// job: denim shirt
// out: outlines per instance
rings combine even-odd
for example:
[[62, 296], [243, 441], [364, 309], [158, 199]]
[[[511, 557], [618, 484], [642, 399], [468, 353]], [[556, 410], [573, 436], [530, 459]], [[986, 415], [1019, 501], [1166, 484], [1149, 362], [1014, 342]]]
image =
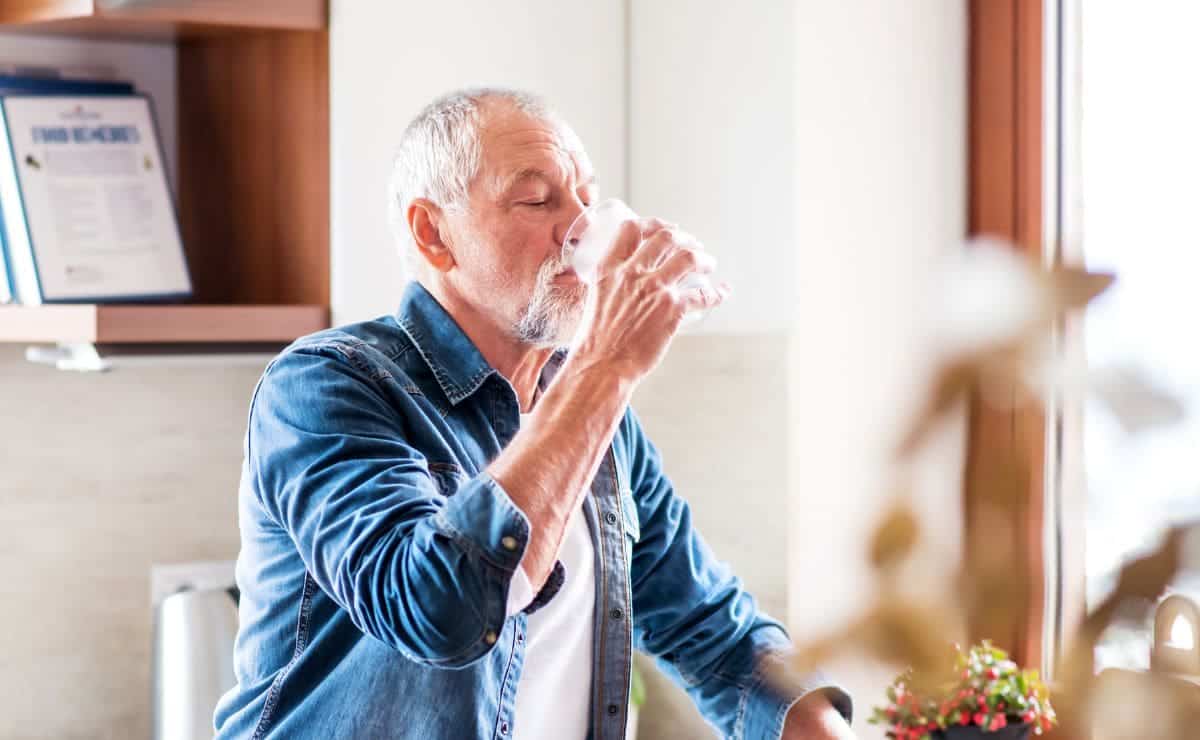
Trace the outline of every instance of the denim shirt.
[[[270, 363], [255, 389], [249, 413], [239, 498], [241, 547], [235, 572], [242, 599], [234, 662], [237, 683], [215, 708], [218, 738], [409, 738], [423, 740], [507, 739], [519, 725], [539, 718], [513, 716], [529, 614], [549, 603], [567, 576], [560, 563], [528, 609], [506, 617], [508, 586], [530, 537], [530, 522], [485, 468], [512, 439], [520, 425], [518, 399], [508, 380], [492, 369], [454, 320], [421, 285], [412, 283], [396, 315], [321, 332], [296, 341]], [[590, 739], [617, 740], [625, 736], [633, 648], [655, 656], [658, 666], [685, 688], [721, 737], [779, 738], [789, 705], [808, 691], [823, 690], [848, 719], [851, 709], [847, 694], [819, 673], [785, 682], [768, 681], [766, 666], [789, 642], [781, 626], [761, 613], [736, 577], [717, 560], [693, 527], [688, 504], [675, 493], [633, 411], [627, 411], [583, 504], [595, 548], [596, 597]], [[559, 352], [542, 375], [546, 386], [563, 358]]]

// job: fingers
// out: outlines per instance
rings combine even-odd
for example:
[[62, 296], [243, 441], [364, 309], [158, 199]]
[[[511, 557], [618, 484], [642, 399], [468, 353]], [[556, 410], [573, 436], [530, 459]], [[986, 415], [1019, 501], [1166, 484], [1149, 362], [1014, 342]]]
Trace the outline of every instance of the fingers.
[[681, 310], [681, 315], [694, 311], [706, 311], [720, 305], [733, 293], [728, 283], [722, 282], [714, 286], [708, 279], [696, 281], [688, 286], [679, 290], [677, 304]]
[[666, 284], [670, 285], [678, 282], [687, 275], [696, 273], [704, 275], [712, 273], [716, 267], [716, 259], [708, 253], [695, 248], [681, 246], [671, 251], [656, 272], [657, 276]]
[[676, 224], [656, 218], [644, 218], [639, 220], [639, 225], [642, 231], [642, 240], [648, 239], [656, 233], [664, 229], [672, 229], [676, 228]]
[[669, 228], [661, 228], [648, 238], [644, 238], [637, 250], [631, 262], [639, 272], [646, 273], [653, 272], [658, 269], [667, 256], [679, 248], [680, 244], [677, 232]]
[[653, 218], [623, 222], [613, 246], [601, 267], [601, 272], [611, 272], [625, 264], [671, 293], [675, 307], [682, 313], [707, 310], [721, 303], [732, 293], [727, 283], [714, 284], [708, 277], [715, 271], [717, 262], [693, 237], [676, 229], [671, 223]]
[[[656, 236], [660, 239], [669, 238], [673, 224], [657, 218], [645, 218], [635, 221], [623, 222], [613, 247], [608, 254], [609, 259], [601, 263], [602, 269], [612, 270], [635, 254], [643, 251], [646, 242]], [[659, 244], [652, 255], [655, 259], [647, 264], [649, 269], [656, 265], [668, 245]], [[625, 229], [630, 229], [630, 224], [637, 228], [631, 233]]]
[[641, 238], [641, 228], [637, 222], [631, 220], [622, 222], [613, 246], [600, 264], [600, 273], [610, 273], [627, 260], [637, 251]]

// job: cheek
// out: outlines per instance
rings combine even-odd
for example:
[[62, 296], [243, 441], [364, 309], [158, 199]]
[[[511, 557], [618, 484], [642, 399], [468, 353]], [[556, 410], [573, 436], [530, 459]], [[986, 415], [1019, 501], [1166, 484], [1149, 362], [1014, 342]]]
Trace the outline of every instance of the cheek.
[[511, 243], [494, 241], [477, 256], [473, 270], [475, 287], [475, 293], [490, 295], [489, 301], [519, 307], [535, 292], [538, 281], [538, 271], [540, 264], [533, 259], [527, 250], [522, 250], [519, 242]]
[[513, 227], [500, 244], [497, 257], [498, 262], [513, 275], [515, 280], [533, 282], [541, 268], [550, 260], [556, 257], [559, 251], [552, 238], [548, 237], [549, 229], [534, 228], [527, 226]]
[[498, 215], [484, 224], [471, 255], [474, 265], [472, 271], [497, 288], [513, 294], [531, 293], [537, 284], [539, 271], [549, 261], [558, 257], [562, 251], [554, 239], [552, 220], [544, 213], [525, 213], [518, 210], [507, 213], [503, 218]]

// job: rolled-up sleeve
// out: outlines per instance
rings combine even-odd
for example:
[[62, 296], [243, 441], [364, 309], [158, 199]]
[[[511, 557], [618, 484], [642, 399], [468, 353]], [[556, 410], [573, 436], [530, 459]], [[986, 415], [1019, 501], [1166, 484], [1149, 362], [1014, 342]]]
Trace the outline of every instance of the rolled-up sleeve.
[[346, 611], [357, 628], [419, 662], [450, 667], [464, 666], [487, 653], [503, 627], [511, 578], [527, 547], [531, 524], [498, 482], [485, 472], [465, 482], [451, 498], [440, 494], [424, 456], [406, 442], [406, 418], [370, 377], [332, 347], [289, 350], [270, 366], [255, 391], [248, 422], [246, 456], [260, 502], [271, 518], [288, 533], [317, 584]]
[[748, 740], [779, 739], [789, 710], [796, 700], [820, 690], [849, 722], [853, 714], [850, 695], [822, 671], [800, 676], [786, 669], [786, 654], [792, 647], [783, 626], [760, 611], [752, 597], [724, 563], [720, 562], [693, 526], [688, 503], [677, 494], [662, 469], [660, 455], [644, 433], [632, 409], [622, 425], [631, 463], [631, 490], [640, 522], [640, 537], [633, 548], [632, 577], [635, 646], [653, 656], [662, 670], [687, 691], [703, 715], [723, 737]]

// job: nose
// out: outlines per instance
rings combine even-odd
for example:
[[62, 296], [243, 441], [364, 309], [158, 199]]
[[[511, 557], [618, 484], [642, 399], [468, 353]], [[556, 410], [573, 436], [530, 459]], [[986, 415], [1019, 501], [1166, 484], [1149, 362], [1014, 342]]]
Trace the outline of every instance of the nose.
[[564, 218], [556, 227], [557, 232], [556, 240], [563, 247], [569, 249], [577, 245], [579, 237], [586, 229], [588, 225], [588, 219], [586, 215], [587, 206], [577, 198], [572, 198], [569, 207], [565, 209]]

